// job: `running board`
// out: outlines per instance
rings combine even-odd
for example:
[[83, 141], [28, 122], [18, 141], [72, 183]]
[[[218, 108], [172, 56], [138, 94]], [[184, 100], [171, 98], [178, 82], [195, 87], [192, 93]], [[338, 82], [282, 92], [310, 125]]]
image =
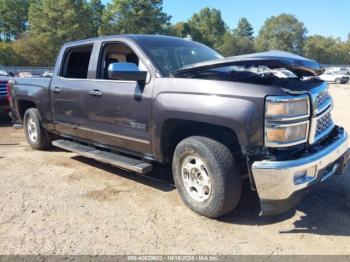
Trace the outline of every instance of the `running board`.
[[137, 173], [144, 174], [152, 170], [152, 165], [141, 160], [110, 152], [97, 149], [93, 147], [84, 145], [73, 141], [62, 139], [52, 141], [52, 145], [58, 147], [62, 149], [76, 153], [84, 157], [90, 158], [104, 163], [110, 164], [117, 167], [135, 172]]

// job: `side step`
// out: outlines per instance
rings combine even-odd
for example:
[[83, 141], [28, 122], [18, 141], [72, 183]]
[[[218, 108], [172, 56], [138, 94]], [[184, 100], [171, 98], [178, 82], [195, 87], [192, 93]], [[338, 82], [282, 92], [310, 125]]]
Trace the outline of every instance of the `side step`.
[[132, 171], [137, 173], [144, 174], [152, 170], [152, 165], [141, 160], [140, 160], [110, 152], [101, 150], [72, 141], [63, 139], [52, 141], [52, 145], [78, 154], [85, 157], [97, 160], [98, 161], [116, 166], [120, 168]]

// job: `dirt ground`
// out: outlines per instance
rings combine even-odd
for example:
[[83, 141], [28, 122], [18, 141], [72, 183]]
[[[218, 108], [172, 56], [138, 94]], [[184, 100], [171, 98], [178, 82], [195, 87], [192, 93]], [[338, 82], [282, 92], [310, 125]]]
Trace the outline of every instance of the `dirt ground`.
[[[13, 130], [8, 120], [3, 117], [0, 123], [0, 254], [174, 254], [350, 254], [350, 169], [347, 170], [347, 175], [334, 177], [310, 194], [296, 209], [285, 214], [273, 217], [260, 217], [257, 196], [252, 192], [246, 190], [238, 207], [235, 211], [219, 220], [213, 220], [202, 217], [189, 210], [181, 201], [175, 189], [172, 185], [169, 170], [158, 168], [148, 176], [141, 176], [90, 160], [79, 157], [74, 154], [55, 149], [47, 152], [31, 150], [24, 141], [23, 130]], [[331, 92], [335, 101], [334, 117], [337, 123], [344, 126], [350, 131], [350, 86], [331, 86]]]

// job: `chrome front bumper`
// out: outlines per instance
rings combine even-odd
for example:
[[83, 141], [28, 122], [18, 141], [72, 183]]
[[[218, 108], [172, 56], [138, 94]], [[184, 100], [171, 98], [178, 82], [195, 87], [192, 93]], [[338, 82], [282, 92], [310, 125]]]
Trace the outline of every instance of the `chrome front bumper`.
[[329, 145], [321, 149], [315, 153], [298, 159], [286, 161], [274, 161], [266, 160], [253, 162], [252, 171], [257, 192], [261, 201], [262, 215], [268, 215], [282, 213], [297, 203], [300, 199], [301, 193], [315, 185], [319, 184], [337, 172], [339, 166], [347, 162], [348, 154], [348, 148], [347, 144], [348, 136], [346, 132], [341, 130], [336, 140]]

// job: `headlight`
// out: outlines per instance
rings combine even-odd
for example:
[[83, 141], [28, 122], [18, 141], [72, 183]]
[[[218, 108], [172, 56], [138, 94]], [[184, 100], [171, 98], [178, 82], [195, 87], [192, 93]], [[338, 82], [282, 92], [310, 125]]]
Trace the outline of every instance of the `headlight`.
[[275, 125], [267, 126], [266, 129], [266, 143], [272, 145], [272, 144], [281, 146], [285, 146], [285, 144], [291, 145], [296, 144], [298, 144], [306, 141], [308, 133], [308, 127], [309, 123], [307, 122], [303, 122], [305, 123], [290, 125]]
[[286, 119], [290, 120], [298, 118], [303, 118], [309, 116], [309, 99], [307, 95], [295, 98], [289, 97], [266, 97], [266, 117], [276, 120], [282, 120]]
[[269, 147], [285, 147], [303, 143], [307, 141], [309, 130], [309, 124], [310, 108], [308, 95], [302, 95], [300, 96], [291, 96], [275, 97], [271, 96], [266, 98], [265, 113], [265, 145]]

